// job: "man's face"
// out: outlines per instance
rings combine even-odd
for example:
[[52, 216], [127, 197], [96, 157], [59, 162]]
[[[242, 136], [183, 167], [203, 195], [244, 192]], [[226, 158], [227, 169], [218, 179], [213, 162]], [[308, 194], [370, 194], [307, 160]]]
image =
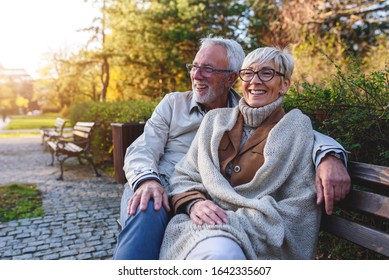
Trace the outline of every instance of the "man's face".
[[[221, 107], [225, 107], [227, 104], [227, 94], [234, 81], [231, 82], [231, 73], [214, 72], [208, 77], [204, 77], [201, 73], [200, 69], [196, 69], [191, 73], [192, 89], [195, 95], [195, 99], [198, 103], [203, 104], [206, 109], [208, 110]], [[194, 65], [199, 66], [208, 66], [217, 69], [228, 70], [228, 63], [226, 50], [224, 47], [217, 45], [205, 47], [199, 50], [193, 62]]]

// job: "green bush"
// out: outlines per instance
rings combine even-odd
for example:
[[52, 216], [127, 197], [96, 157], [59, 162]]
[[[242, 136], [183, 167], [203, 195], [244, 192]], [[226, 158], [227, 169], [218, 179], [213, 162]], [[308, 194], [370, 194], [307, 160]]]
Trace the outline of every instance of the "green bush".
[[364, 162], [387, 166], [389, 165], [389, 152], [387, 148], [389, 144], [389, 103], [388, 80], [389, 69], [365, 74], [361, 72], [357, 62], [353, 62], [345, 74], [337, 65], [337, 74], [330, 79], [319, 84], [313, 83], [304, 83], [292, 88], [285, 102], [287, 110], [296, 107], [311, 117], [315, 129], [334, 138], [350, 152], [349, 159]]
[[[305, 83], [293, 87], [286, 97], [285, 104], [286, 111], [297, 107], [310, 117], [315, 129], [334, 138], [350, 152], [349, 160], [371, 163], [385, 166], [389, 166], [389, 116], [388, 69], [367, 74], [363, 73], [359, 67], [358, 62], [354, 61], [347, 69], [343, 70], [334, 64], [338, 73], [327, 80], [323, 80], [319, 83]], [[324, 232], [320, 232], [317, 258], [322, 259], [383, 259], [381, 255]], [[364, 222], [383, 231], [388, 231], [388, 223], [384, 221], [373, 219]], [[335, 207], [335, 212], [340, 215], [350, 216], [348, 212]], [[359, 220], [360, 216], [353, 216], [352, 219]]]
[[78, 103], [69, 108], [69, 114], [68, 116], [72, 125], [74, 125], [77, 121], [94, 122], [98, 123], [98, 126], [93, 134], [92, 147], [96, 160], [97, 164], [107, 161], [112, 162], [112, 130], [111, 123], [144, 122], [150, 117], [159, 100], [150, 101], [140, 100], [133, 101], [107, 102], [88, 102]]

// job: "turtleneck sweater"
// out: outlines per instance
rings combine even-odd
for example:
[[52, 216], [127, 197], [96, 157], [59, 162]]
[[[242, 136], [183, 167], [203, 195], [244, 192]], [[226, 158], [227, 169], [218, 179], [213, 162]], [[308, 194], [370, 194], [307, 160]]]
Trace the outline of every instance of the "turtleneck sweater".
[[[245, 101], [243, 97], [240, 101], [238, 105], [241, 115], [242, 114], [244, 121], [242, 135], [242, 139], [240, 145], [240, 149], [241, 149], [254, 132], [256, 128], [258, 128], [263, 122], [276, 108], [282, 104], [283, 100], [283, 96], [280, 96], [278, 99], [271, 103], [262, 107], [257, 107], [257, 108], [249, 106]], [[233, 160], [226, 166], [226, 172], [227, 178], [229, 181], [232, 172], [233, 164]]]

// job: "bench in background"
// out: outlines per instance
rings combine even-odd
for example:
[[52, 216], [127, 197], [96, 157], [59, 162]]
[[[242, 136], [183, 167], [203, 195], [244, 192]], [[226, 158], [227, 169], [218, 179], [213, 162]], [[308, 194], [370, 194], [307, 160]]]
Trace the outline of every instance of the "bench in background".
[[69, 158], [73, 157], [77, 157], [81, 165], [82, 163], [81, 159], [85, 159], [93, 166], [96, 176], [100, 176], [95, 165], [93, 161], [93, 154], [91, 148], [91, 143], [92, 133], [96, 125], [94, 122], [77, 122], [72, 130], [72, 134], [71, 138], [60, 137], [56, 140], [52, 141], [46, 141], [51, 151], [52, 156], [52, 160], [51, 165], [55, 164], [54, 163], [54, 155], [60, 164], [60, 168], [61, 172], [60, 176], [57, 180], [63, 180], [63, 165], [65, 161]]
[[[348, 170], [354, 187], [345, 199], [336, 205], [337, 209], [334, 214], [329, 216], [323, 213], [322, 220], [321, 229], [326, 232], [330, 233], [347, 240], [385, 256], [389, 258], [389, 167], [387, 167], [351, 161], [348, 164]], [[378, 225], [384, 225], [385, 229], [372, 226], [372, 220], [376, 220]]]
[[55, 124], [54, 127], [44, 127], [40, 128], [40, 130], [42, 138], [42, 145], [47, 143], [47, 141], [54, 141], [58, 139], [63, 136], [63, 132], [65, 125], [67, 121], [61, 118], [56, 118]]

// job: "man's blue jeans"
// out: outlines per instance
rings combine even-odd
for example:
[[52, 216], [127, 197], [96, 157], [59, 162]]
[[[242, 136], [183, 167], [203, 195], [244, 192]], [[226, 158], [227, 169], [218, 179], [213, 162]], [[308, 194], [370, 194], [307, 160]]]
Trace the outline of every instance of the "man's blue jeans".
[[139, 211], [139, 207], [135, 216], [129, 216], [123, 224], [125, 209], [127, 208], [127, 204], [129, 197], [123, 197], [121, 207], [123, 211], [121, 213], [121, 220], [123, 228], [118, 237], [117, 245], [114, 254], [113, 259], [120, 260], [157, 260], [159, 257], [159, 253], [165, 231], [168, 221], [168, 214], [163, 207], [158, 211], [154, 211], [154, 201], [150, 200], [146, 211]]

